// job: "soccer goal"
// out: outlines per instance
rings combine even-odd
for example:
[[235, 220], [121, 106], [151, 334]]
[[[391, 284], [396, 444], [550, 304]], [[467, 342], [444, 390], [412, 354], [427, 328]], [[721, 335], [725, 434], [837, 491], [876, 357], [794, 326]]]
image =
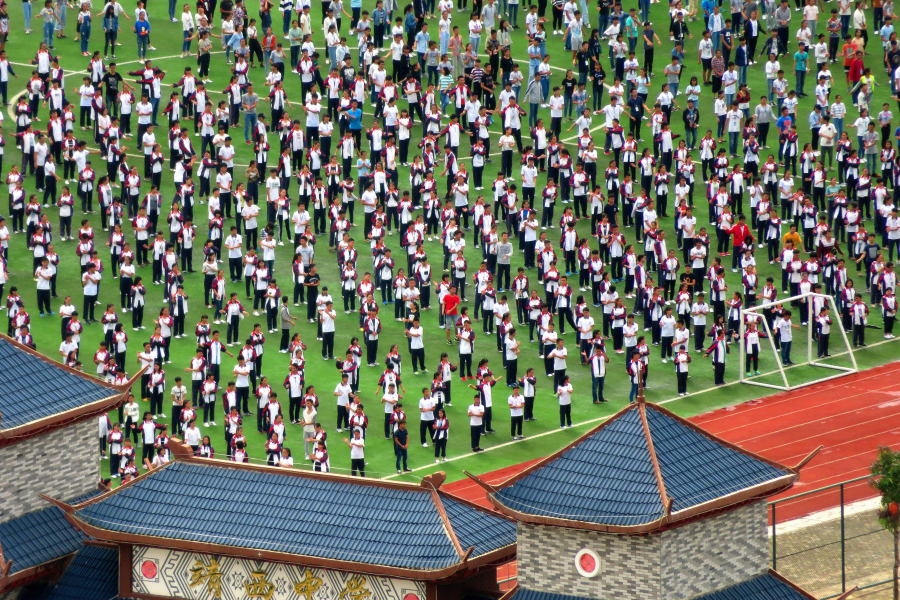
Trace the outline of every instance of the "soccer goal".
[[[740, 383], [787, 391], [838, 378], [859, 371], [853, 350], [841, 321], [841, 317], [833, 296], [810, 292], [747, 308], [742, 309], [740, 323]], [[837, 373], [813, 380], [795, 384], [789, 382], [780, 352], [776, 349], [772, 326], [765, 317], [766, 311], [780, 304], [787, 308], [793, 301], [804, 302], [812, 310], [815, 305], [829, 307], [832, 322], [829, 342], [832, 349], [838, 351], [831, 356], [847, 354], [851, 366], [843, 366], [829, 363], [814, 358], [813, 351], [817, 344], [813, 337], [813, 333], [816, 326], [815, 315], [809, 315], [805, 333], [807, 345], [806, 360], [796, 363], [836, 371]], [[757, 378], [776, 373], [776, 371], [748, 377], [745, 368], [746, 347], [744, 338], [749, 322], [755, 322], [759, 331], [764, 332], [777, 366], [777, 373], [781, 375], [782, 385], [761, 381]], [[793, 322], [798, 325], [802, 320], [798, 310], [792, 310], [794, 314]], [[833, 343], [839, 339], [843, 342], [843, 347]], [[764, 347], [765, 341], [760, 338], [760, 348]], [[840, 333], [838, 339], [835, 333]]]

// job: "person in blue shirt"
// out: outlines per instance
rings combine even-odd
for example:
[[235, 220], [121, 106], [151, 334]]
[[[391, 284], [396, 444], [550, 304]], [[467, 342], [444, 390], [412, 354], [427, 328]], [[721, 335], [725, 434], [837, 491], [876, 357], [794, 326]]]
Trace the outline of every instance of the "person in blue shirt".
[[782, 109], [782, 114], [776, 122], [776, 127], [779, 131], [780, 134], [785, 134], [790, 131], [793, 124], [793, 117], [788, 113], [788, 109], [786, 107]]
[[146, 19], [146, 15], [142, 12], [139, 16], [138, 20], [133, 27], [133, 30], [136, 34], [137, 38], [138, 60], [145, 60], [147, 51], [149, 45], [150, 25]]
[[805, 44], [801, 42], [799, 45], [799, 49], [794, 55], [794, 65], [796, 81], [796, 92], [798, 97], [805, 97], [808, 95], [804, 93], [805, 75], [809, 70], [808, 60], [809, 56]]
[[353, 99], [350, 108], [346, 110], [346, 113], [348, 121], [347, 129], [355, 140], [355, 147], [360, 149], [361, 139], [361, 135], [362, 125], [361, 121], [362, 117], [362, 111], [357, 100]]
[[428, 24], [423, 24], [421, 29], [415, 36], [415, 49], [418, 56], [420, 67], [423, 71], [425, 68], [425, 58], [430, 41], [430, 36], [428, 32]]
[[412, 45], [413, 39], [417, 25], [417, 19], [412, 5], [407, 5], [404, 11], [404, 30], [406, 33], [408, 45]]
[[[892, 21], [891, 17], [887, 17], [883, 26], [879, 29], [883, 47], [888, 48], [890, 45], [891, 38], [891, 34], [895, 31]], [[877, 29], [877, 20], [875, 26]]]
[[367, 152], [361, 149], [358, 153], [359, 158], [358, 158], [356, 163], [357, 173], [357, 178], [359, 189], [364, 190], [369, 183], [369, 175], [371, 167], [371, 163], [367, 156]]
[[351, 10], [353, 22], [356, 23], [360, 20], [362, 5], [362, 0], [351, 0], [350, 3]]
[[709, 17], [713, 14], [714, 10], [713, 9], [718, 5], [714, 0], [703, 0], [701, 4], [702, 12], [703, 10], [704, 22], [708, 30], [709, 27]]
[[[636, 9], [632, 8], [629, 12], [629, 15], [626, 19], [625, 24], [625, 30], [627, 34], [627, 38], [630, 52], [636, 51], [635, 50], [639, 36], [639, 24], [636, 13]], [[647, 20], [645, 19], [641, 19], [642, 22]]]
[[349, 130], [353, 133], [354, 137], [358, 137], [362, 127], [361, 123], [362, 111], [360, 108], [357, 100], [352, 100], [350, 109], [347, 110], [347, 115], [349, 120], [348, 125]]
[[781, 115], [776, 122], [776, 127], [779, 132], [779, 143], [778, 156], [780, 162], [782, 158], [784, 144], [782, 143], [784, 138], [791, 129], [793, 125], [793, 117], [788, 112], [788, 108], [784, 107], [781, 111]]
[[240, 43], [244, 38], [241, 25], [236, 25], [234, 32], [229, 39], [225, 47], [226, 53], [226, 62], [231, 65], [231, 53], [234, 52], [236, 58], [237, 54], [237, 51], [240, 46]]
[[383, 41], [385, 30], [387, 15], [383, 7], [383, 2], [380, 0], [376, 2], [376, 6], [371, 15], [373, 25], [373, 42], [376, 49], [383, 49]]

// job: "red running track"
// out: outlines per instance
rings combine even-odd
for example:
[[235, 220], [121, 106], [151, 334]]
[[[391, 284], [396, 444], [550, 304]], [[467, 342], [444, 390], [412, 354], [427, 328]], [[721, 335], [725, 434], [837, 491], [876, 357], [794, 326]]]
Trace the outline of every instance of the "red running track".
[[[894, 363], [790, 392], [781, 393], [694, 417], [690, 420], [726, 440], [765, 457], [793, 467], [821, 444], [825, 448], [802, 470], [800, 480], [781, 497], [793, 495], [866, 475], [879, 446], [892, 446], [900, 440], [900, 363]], [[779, 506], [779, 522], [836, 506], [840, 500], [836, 492], [811, 495], [805, 501]], [[445, 490], [489, 507], [484, 491], [466, 479], [443, 486]], [[488, 483], [497, 483], [537, 461], [535, 460], [485, 474], [481, 477]], [[863, 483], [845, 488], [845, 503], [871, 497], [873, 492]]]

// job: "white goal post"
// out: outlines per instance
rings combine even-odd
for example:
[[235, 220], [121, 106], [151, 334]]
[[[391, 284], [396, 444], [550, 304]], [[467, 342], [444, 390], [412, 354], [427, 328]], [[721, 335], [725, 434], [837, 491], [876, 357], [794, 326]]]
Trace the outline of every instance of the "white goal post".
[[[759, 304], [751, 308], [742, 308], [740, 318], [739, 354], [740, 358], [740, 382], [747, 384], [779, 390], [788, 391], [845, 376], [859, 371], [855, 356], [842, 323], [834, 298], [829, 295], [810, 292], [772, 302]], [[823, 299], [831, 311], [832, 323], [832, 331], [839, 331], [846, 351], [849, 356], [852, 367], [829, 364], [813, 359], [814, 340], [812, 335], [815, 324], [815, 315], [809, 315], [807, 329], [807, 358], [804, 364], [839, 371], [839, 373], [810, 381], [794, 384], [789, 383], [780, 352], [776, 349], [771, 329], [762, 311], [777, 305], [788, 305], [792, 302], [805, 299], [811, 308], [815, 297]], [[760, 323], [768, 338], [770, 348], [775, 358], [783, 385], [772, 384], [756, 380], [756, 376], [747, 377], [745, 370], [746, 347], [744, 341], [746, 329], [746, 320], [744, 316], [749, 313], [758, 315]]]

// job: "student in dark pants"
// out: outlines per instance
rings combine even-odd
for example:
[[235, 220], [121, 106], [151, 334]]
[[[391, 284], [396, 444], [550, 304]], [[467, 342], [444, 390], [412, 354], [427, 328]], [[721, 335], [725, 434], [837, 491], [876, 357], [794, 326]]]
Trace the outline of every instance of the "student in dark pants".
[[281, 333], [281, 339], [279, 347], [279, 350], [282, 354], [288, 352], [290, 345], [290, 330], [293, 325], [296, 325], [297, 320], [291, 316], [289, 309], [289, 296], [282, 296], [282, 304], [279, 310], [279, 318]]
[[727, 348], [725, 341], [725, 335], [724, 330], [719, 332], [717, 339], [704, 353], [704, 357], [708, 357], [712, 355], [712, 360], [714, 368], [714, 381], [715, 385], [725, 385], [724, 377]]
[[347, 444], [351, 451], [351, 475], [356, 476], [358, 471], [360, 477], [365, 477], [364, 441], [359, 429], [354, 429], [352, 441], [345, 438], [342, 440]]
[[525, 375], [519, 382], [523, 389], [523, 394], [525, 399], [524, 414], [524, 421], [529, 421], [536, 420], [533, 415], [533, 411], [535, 394], [536, 377], [533, 368], [528, 368]]
[[480, 448], [480, 438], [482, 435], [484, 408], [480, 402], [481, 397], [480, 394], [475, 394], [473, 400], [473, 404], [469, 407], [467, 412], [470, 420], [470, 431], [471, 447], [473, 452], [480, 452], [484, 450]]
[[862, 295], [858, 293], [855, 296], [855, 302], [851, 305], [849, 310], [852, 326], [852, 339], [853, 347], [865, 347], [865, 330], [867, 323], [867, 317], [869, 313], [868, 307], [862, 300]]
[[519, 342], [515, 338], [516, 332], [515, 328], [511, 328], [507, 333], [508, 337], [505, 350], [505, 359], [507, 375], [506, 382], [508, 387], [512, 387], [516, 383], [517, 365], [517, 359], [520, 348]]
[[[822, 307], [819, 314], [816, 318], [816, 325], [818, 333], [817, 348], [817, 358], [822, 358], [830, 356], [829, 351], [830, 328], [833, 323], [828, 313], [829, 309], [826, 307]], [[885, 317], [885, 323], [887, 323], [887, 317]]]
[[[398, 473], [405, 472], [411, 472], [407, 463], [407, 451], [409, 443], [409, 433], [406, 428], [406, 420], [401, 420], [398, 425], [398, 429], [393, 434], [395, 457], [396, 455], [396, 466]], [[403, 466], [403, 471], [401, 471], [401, 461]]]
[[431, 391], [429, 387], [422, 388], [423, 398], [419, 400], [420, 418], [420, 442], [423, 447], [427, 447], [427, 438], [433, 438], [434, 410], [436, 404], [435, 400], [431, 397]]
[[568, 376], [565, 376], [561, 384], [557, 389], [556, 395], [559, 400], [560, 428], [572, 428], [571, 409], [571, 396], [573, 389]]
[[446, 462], [446, 447], [449, 429], [449, 422], [443, 409], [437, 410], [437, 418], [432, 425], [433, 432], [432, 432], [434, 444], [436, 462]]
[[524, 418], [523, 415], [524, 411], [525, 399], [519, 392], [519, 388], [518, 384], [514, 384], [513, 389], [513, 394], [508, 399], [508, 403], [510, 410], [510, 417], [511, 435], [512, 439], [523, 439], [524, 437], [522, 430]]

